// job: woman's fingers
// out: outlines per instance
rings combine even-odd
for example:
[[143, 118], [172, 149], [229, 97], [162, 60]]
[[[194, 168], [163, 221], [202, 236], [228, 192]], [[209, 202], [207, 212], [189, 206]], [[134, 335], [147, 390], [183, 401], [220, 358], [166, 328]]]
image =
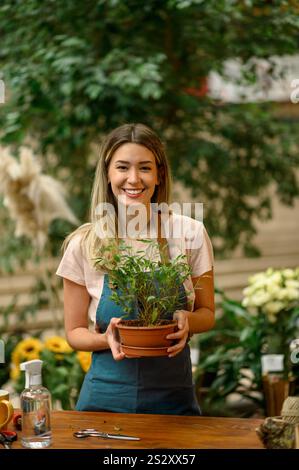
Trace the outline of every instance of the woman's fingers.
[[[185, 311], [175, 311], [174, 318], [178, 320], [178, 326], [179, 330], [177, 332], [167, 335], [167, 339], [177, 340], [177, 343], [167, 349], [168, 357], [173, 357], [180, 353], [184, 349], [188, 336], [189, 329], [188, 320], [184, 312]], [[121, 318], [117, 318], [113, 317], [110, 321], [109, 325], [107, 329], [107, 333], [109, 338], [108, 342], [114, 359], [117, 361], [122, 360], [126, 357], [125, 353], [121, 351], [121, 346], [119, 338], [119, 333], [117, 328], [117, 324], [121, 321]]]
[[182, 310], [176, 310], [173, 315], [173, 320], [177, 320], [178, 322], [178, 326], [179, 330], [183, 329], [185, 325], [187, 318], [188, 311]]
[[185, 334], [187, 330], [188, 333], [188, 330], [184, 329], [182, 330], [180, 330], [174, 333], [172, 333], [166, 336], [166, 339], [170, 339], [173, 340], [182, 338]]
[[115, 317], [111, 318], [110, 323], [107, 330], [109, 330], [109, 345], [114, 359], [117, 361], [121, 360], [125, 358], [125, 354], [121, 350], [119, 338], [119, 334], [118, 330], [116, 326], [119, 322], [122, 319], [118, 318], [113, 318]]
[[111, 350], [114, 360], [119, 361], [125, 358], [125, 353], [124, 353], [121, 351], [115, 348], [115, 349], [111, 347]]
[[121, 318], [113, 317], [112, 319], [111, 317], [110, 324], [113, 328], [115, 328], [117, 324], [121, 321]]
[[189, 326], [187, 317], [185, 311], [179, 311], [179, 310], [174, 313], [173, 318], [178, 320], [178, 326], [179, 330], [177, 332], [167, 335], [167, 339], [175, 340], [178, 342], [172, 346], [167, 349], [168, 355], [169, 357], [173, 357], [180, 353], [184, 349], [188, 336], [189, 330]]
[[181, 311], [179, 310], [174, 312], [173, 319], [174, 319], [178, 321], [178, 331], [177, 331], [166, 336], [167, 339], [178, 340], [184, 337], [185, 334], [189, 332], [189, 326], [187, 317], [185, 311]]
[[168, 348], [167, 351], [169, 357], [173, 357], [179, 353], [184, 349], [188, 335], [184, 335], [184, 336], [181, 341], [180, 341], [176, 344]]

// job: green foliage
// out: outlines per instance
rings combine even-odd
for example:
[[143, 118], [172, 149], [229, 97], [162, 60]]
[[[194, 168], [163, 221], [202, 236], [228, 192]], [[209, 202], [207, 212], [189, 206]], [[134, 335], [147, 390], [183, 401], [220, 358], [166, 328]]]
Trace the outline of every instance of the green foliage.
[[8, 351], [7, 369], [12, 380], [12, 384], [16, 392], [21, 393], [25, 387], [25, 375], [20, 369], [20, 364], [25, 361], [36, 359], [40, 359], [43, 361], [42, 372], [42, 384], [51, 392], [53, 408], [74, 409], [84, 377], [91, 363], [91, 353], [81, 351], [77, 352], [71, 349], [64, 338], [60, 336], [53, 336], [41, 341], [39, 334], [34, 337], [21, 337], [19, 342], [14, 341], [14, 345], [13, 350], [9, 345], [10, 337], [6, 343]]
[[[121, 306], [128, 316], [136, 311], [140, 326], [150, 326], [160, 324], [162, 320], [166, 318], [167, 314], [174, 312], [182, 301], [181, 294], [179, 287], [190, 274], [191, 270], [184, 255], [180, 255], [164, 264], [159, 261], [155, 261], [146, 258], [145, 251], [138, 250], [135, 254], [131, 247], [126, 246], [124, 243], [120, 243], [119, 249], [119, 253], [113, 253], [108, 266], [107, 265], [107, 252], [112, 252], [115, 247], [111, 246], [105, 247], [103, 255], [96, 259], [96, 265], [100, 268], [105, 265], [109, 275], [109, 280], [113, 289], [111, 298], [116, 304]], [[157, 243], [150, 240], [143, 240], [143, 242], [148, 244], [152, 250], [158, 247]]]
[[[43, 384], [51, 393], [52, 402], [54, 407], [58, 404], [64, 409], [68, 410], [73, 409], [78, 398], [85, 374], [77, 358], [75, 351], [67, 354], [57, 354], [47, 349], [43, 349], [40, 354], [40, 359], [43, 360], [42, 381]], [[16, 392], [21, 393], [25, 387], [25, 374], [21, 373], [17, 381], [14, 385]]]
[[[215, 409], [223, 413], [227, 408], [227, 396], [231, 393], [236, 392], [262, 408], [265, 406], [263, 395], [261, 357], [263, 353], [276, 352], [285, 353], [285, 374], [295, 376], [299, 380], [298, 370], [290, 361], [290, 344], [298, 334], [298, 323], [299, 313], [298, 306], [294, 306], [283, 312], [283, 320], [275, 324], [271, 323], [266, 315], [260, 311], [258, 315], [252, 315], [238, 302], [228, 298], [223, 291], [216, 290], [221, 297], [219, 306], [221, 310], [221, 316], [217, 319], [215, 328], [211, 331], [201, 334], [199, 338], [200, 356], [200, 363], [196, 372], [196, 380], [199, 388], [203, 385], [205, 378], [210, 377], [209, 389], [203, 403], [203, 410], [208, 412]], [[282, 349], [278, 351], [268, 351], [273, 345], [272, 339], [280, 335]]]
[[[298, 7], [295, 1], [274, 1], [265, 3], [255, 0], [237, 2], [213, 0], [149, 0], [145, 2], [134, 0], [119, 1], [99, 0], [54, 2], [50, 0], [18, 2], [3, 0], [0, 7], [1, 51], [1, 71], [6, 85], [8, 101], [0, 108], [1, 142], [16, 147], [30, 136], [33, 144], [43, 156], [45, 170], [58, 176], [71, 188], [72, 205], [81, 221], [86, 220], [95, 159], [90, 159], [91, 147], [104, 133], [125, 122], [142, 122], [153, 127], [166, 142], [174, 175], [192, 190], [193, 196], [206, 203], [205, 222], [215, 241], [215, 251], [229, 251], [239, 243], [248, 255], [256, 253], [251, 241], [255, 231], [255, 218], [268, 219], [271, 215], [271, 202], [268, 192], [269, 185], [274, 182], [277, 192], [284, 203], [291, 204], [299, 192], [294, 171], [298, 166], [298, 124], [283, 123], [272, 111], [272, 105], [256, 104], [225, 105], [208, 97], [201, 88], [202, 81], [212, 69], [224, 74], [223, 66], [225, 59], [236, 58], [247, 65], [242, 81], [251, 84], [256, 82], [256, 64], [249, 59], [298, 52]], [[72, 173], [68, 178], [60, 176], [66, 170]], [[276, 74], [273, 66], [270, 73]]]

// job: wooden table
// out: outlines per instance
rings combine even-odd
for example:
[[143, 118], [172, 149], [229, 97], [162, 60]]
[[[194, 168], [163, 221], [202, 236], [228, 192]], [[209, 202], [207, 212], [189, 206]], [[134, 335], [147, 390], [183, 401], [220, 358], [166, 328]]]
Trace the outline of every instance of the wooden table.
[[[208, 417], [129, 414], [97, 412], [53, 411], [51, 417], [52, 421], [53, 443], [50, 449], [160, 449], [259, 449], [263, 447], [256, 434], [255, 429], [263, 420], [257, 419], [249, 419]], [[73, 432], [83, 428], [94, 428], [106, 432], [124, 434], [140, 437], [141, 441], [123, 441], [90, 437], [83, 439], [73, 438]], [[20, 438], [22, 433], [18, 432], [19, 440], [13, 444], [13, 448], [21, 448]]]

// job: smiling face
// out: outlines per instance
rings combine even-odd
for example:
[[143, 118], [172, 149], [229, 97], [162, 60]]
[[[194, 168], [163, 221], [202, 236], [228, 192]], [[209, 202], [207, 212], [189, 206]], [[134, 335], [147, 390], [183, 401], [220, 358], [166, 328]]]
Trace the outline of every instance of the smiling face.
[[116, 199], [121, 201], [121, 203], [127, 206], [133, 203], [140, 203], [149, 206], [156, 187], [159, 183], [158, 169], [154, 154], [146, 147], [134, 143], [127, 143], [122, 145], [116, 150], [111, 159], [108, 168], [108, 183], [110, 183], [112, 191]]

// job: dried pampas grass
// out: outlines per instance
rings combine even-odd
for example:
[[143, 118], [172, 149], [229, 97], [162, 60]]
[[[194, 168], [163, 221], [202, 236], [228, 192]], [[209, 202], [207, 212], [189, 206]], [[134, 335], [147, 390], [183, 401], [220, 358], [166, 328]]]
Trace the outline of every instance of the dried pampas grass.
[[40, 166], [29, 148], [21, 148], [19, 161], [10, 155], [7, 150], [1, 150], [0, 163], [0, 191], [4, 196], [4, 204], [7, 208], [11, 217], [16, 223], [15, 236], [26, 236], [30, 238], [39, 252], [44, 248], [47, 240], [49, 226], [52, 221], [59, 218], [67, 220], [75, 225], [80, 223], [72, 211], [68, 206], [65, 199], [66, 192], [62, 185], [52, 177], [42, 174]]

